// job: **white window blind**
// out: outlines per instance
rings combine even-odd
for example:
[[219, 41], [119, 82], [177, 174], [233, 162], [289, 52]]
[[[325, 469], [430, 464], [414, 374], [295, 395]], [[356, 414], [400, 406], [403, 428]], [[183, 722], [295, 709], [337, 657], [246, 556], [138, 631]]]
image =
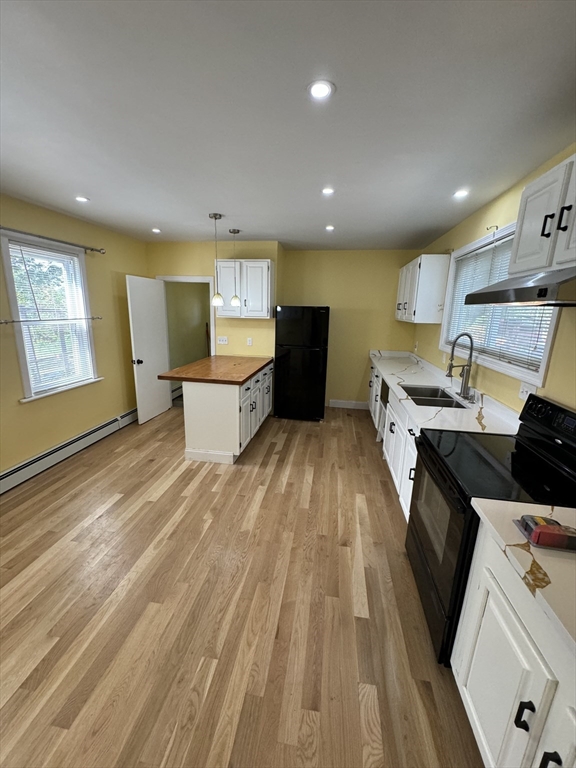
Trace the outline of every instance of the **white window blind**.
[[[523, 369], [536, 372], [540, 370], [553, 317], [553, 307], [516, 306], [464, 305], [465, 296], [469, 293], [507, 278], [513, 238], [509, 237], [501, 241], [479, 248], [457, 259], [455, 265], [453, 290], [448, 322], [445, 326], [444, 344], [449, 344], [461, 332], [469, 332], [474, 340], [475, 351], [489, 358]], [[467, 343], [464, 338], [462, 345], [467, 355]]]
[[94, 379], [94, 372], [90, 332], [86, 321], [87, 314], [80, 261], [78, 255], [10, 240], [9, 253], [23, 344], [27, 365], [31, 396], [37, 395]]

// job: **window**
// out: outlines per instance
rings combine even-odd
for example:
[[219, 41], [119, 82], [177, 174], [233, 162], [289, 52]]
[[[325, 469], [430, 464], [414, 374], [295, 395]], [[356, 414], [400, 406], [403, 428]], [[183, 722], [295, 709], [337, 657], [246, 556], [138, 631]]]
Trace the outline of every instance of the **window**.
[[[465, 296], [472, 291], [498, 282], [507, 278], [515, 225], [511, 225], [498, 233], [499, 237], [488, 236], [454, 253], [449, 277], [446, 310], [444, 314], [440, 348], [449, 351], [453, 339], [461, 332], [469, 332], [473, 338], [477, 362], [484, 366], [540, 386], [544, 379], [550, 345], [553, 337], [558, 311], [551, 307], [491, 305], [464, 305]], [[462, 343], [463, 355], [468, 355], [468, 344], [465, 338]]]
[[84, 275], [84, 252], [37, 239], [21, 239], [9, 235], [2, 237], [2, 248], [12, 319], [17, 321], [14, 325], [26, 400], [95, 381], [96, 377], [91, 331], [88, 320], [89, 312]]

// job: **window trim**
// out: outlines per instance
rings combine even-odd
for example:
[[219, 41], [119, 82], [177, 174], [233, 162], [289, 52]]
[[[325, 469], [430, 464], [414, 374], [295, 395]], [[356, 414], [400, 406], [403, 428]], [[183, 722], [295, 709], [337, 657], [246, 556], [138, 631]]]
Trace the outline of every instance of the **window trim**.
[[[523, 382], [533, 384], [539, 387], [543, 386], [548, 372], [551, 351], [557, 330], [560, 308], [556, 307], [553, 311], [550, 324], [550, 330], [546, 342], [539, 371], [536, 372], [521, 368], [505, 361], [501, 361], [479, 352], [474, 352], [473, 361], [477, 364]], [[496, 231], [462, 247], [454, 251], [451, 256], [440, 335], [439, 349], [443, 352], [451, 352], [451, 346], [444, 341], [447, 331], [454, 290], [456, 261], [465, 256], [484, 247], [515, 235], [516, 221]], [[463, 358], [467, 356], [466, 352], [456, 346], [456, 355]]]
[[[69, 254], [78, 258], [85, 312], [87, 318], [91, 316], [85, 265], [85, 253], [84, 249], [30, 235], [22, 235], [17, 232], [2, 228], [0, 241], [8, 301], [12, 319], [17, 320], [21, 319], [18, 306], [9, 247], [11, 241], [53, 250], [57, 249], [64, 254]], [[87, 325], [90, 355], [92, 363], [93, 377], [71, 384], [67, 384], [34, 394], [32, 390], [21, 324], [17, 322], [13, 324], [14, 334], [23, 388], [24, 396], [18, 401], [25, 403], [102, 380], [98, 375], [96, 363], [92, 324], [89, 320]]]

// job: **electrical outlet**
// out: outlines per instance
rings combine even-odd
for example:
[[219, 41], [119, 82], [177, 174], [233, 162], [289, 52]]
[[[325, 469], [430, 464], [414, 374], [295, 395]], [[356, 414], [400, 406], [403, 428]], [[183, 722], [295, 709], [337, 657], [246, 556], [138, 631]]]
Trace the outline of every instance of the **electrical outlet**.
[[416, 341], [414, 345], [414, 352], [417, 352], [418, 350], [418, 341]]
[[217, 343], [220, 345], [227, 345], [228, 343], [228, 337], [226, 336], [219, 336], [217, 339]]
[[519, 398], [525, 401], [530, 393], [534, 393], [535, 395], [537, 389], [536, 385], [531, 384], [529, 383], [521, 382], [519, 393]]
[[253, 342], [252, 338], [250, 337], [248, 337], [247, 340], [247, 346], [252, 346]]

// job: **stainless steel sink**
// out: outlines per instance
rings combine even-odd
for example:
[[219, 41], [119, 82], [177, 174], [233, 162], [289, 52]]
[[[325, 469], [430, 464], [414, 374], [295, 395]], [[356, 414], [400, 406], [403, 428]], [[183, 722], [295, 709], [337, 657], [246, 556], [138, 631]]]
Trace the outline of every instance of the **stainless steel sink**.
[[400, 385], [403, 390], [411, 397], [430, 398], [453, 399], [452, 395], [445, 390], [439, 387], [427, 386], [406, 386]]
[[408, 385], [409, 386], [400, 385], [403, 390], [408, 394], [415, 405], [421, 406], [453, 408], [463, 408], [466, 407], [459, 402], [448, 392], [440, 387]]
[[438, 398], [426, 397], [410, 397], [413, 403], [418, 406], [423, 406], [449, 408], [464, 408], [465, 406], [449, 396], [447, 397]]

